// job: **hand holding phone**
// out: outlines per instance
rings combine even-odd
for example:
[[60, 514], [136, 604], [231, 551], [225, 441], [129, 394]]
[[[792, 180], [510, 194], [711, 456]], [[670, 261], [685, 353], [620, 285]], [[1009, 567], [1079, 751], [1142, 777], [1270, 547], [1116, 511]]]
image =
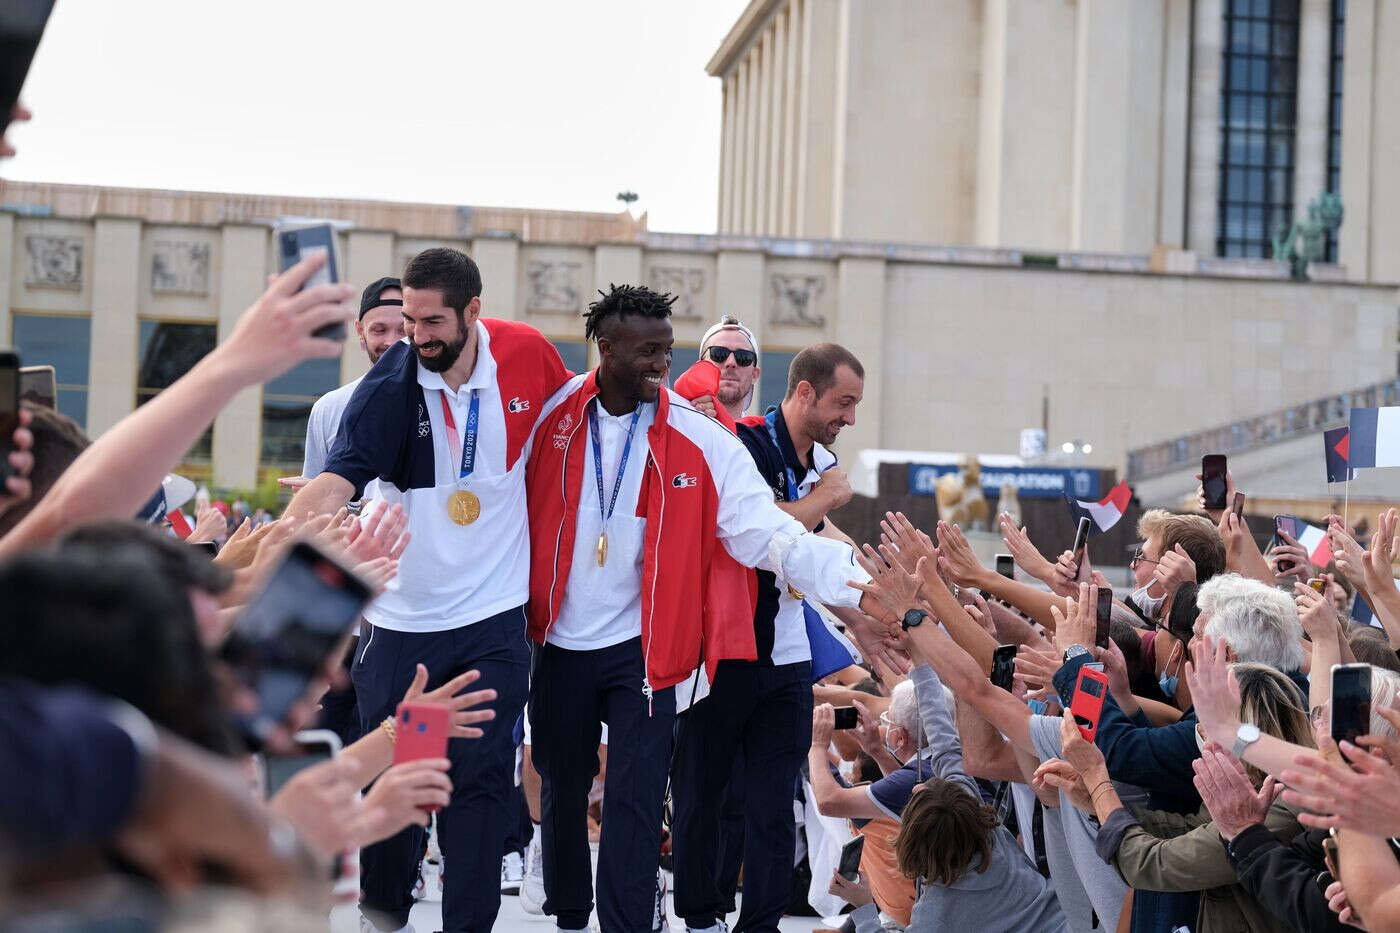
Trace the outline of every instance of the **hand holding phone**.
[[1102, 672], [1086, 666], [1081, 666], [1071, 702], [1070, 710], [1085, 741], [1092, 743], [1094, 740], [1108, 686], [1107, 676]]
[[1108, 648], [1110, 625], [1114, 594], [1111, 587], [1103, 586], [1097, 591], [1095, 645], [1100, 648]]
[[[393, 761], [395, 765], [417, 760], [446, 758], [451, 713], [443, 706], [406, 702], [397, 707], [395, 719], [395, 740]], [[421, 808], [428, 812], [434, 812], [439, 807], [430, 806]]]
[[837, 874], [851, 882], [857, 881], [865, 837], [858, 834], [845, 842], [842, 846], [837, 869]]
[[[279, 271], [284, 272], [317, 252], [325, 252], [327, 261], [303, 283], [301, 290], [325, 284], [333, 284], [339, 281], [335, 244], [335, 232], [329, 223], [278, 231]], [[347, 333], [343, 323], [325, 325], [312, 332], [315, 337], [342, 341]]]
[[1017, 646], [1013, 644], [1000, 645], [994, 650], [990, 675], [990, 680], [993, 685], [1008, 692], [1012, 692], [1014, 683], [1015, 661], [1017, 654]]
[[1084, 559], [1087, 552], [1087, 545], [1092, 525], [1091, 519], [1086, 516], [1081, 516], [1078, 523], [1072, 549], [1072, 554], [1076, 567], [1076, 578], [1081, 581], [1087, 580], [1085, 569]]
[[1371, 684], [1371, 665], [1362, 663], [1332, 665], [1331, 669], [1332, 685], [1332, 695], [1330, 703], [1330, 734], [1337, 743], [1344, 741], [1355, 743], [1358, 736], [1370, 734]]
[[1203, 457], [1201, 477], [1203, 501], [1203, 506], [1206, 510], [1213, 511], [1223, 510], [1229, 505], [1227, 498], [1227, 457], [1221, 454], [1208, 454]]
[[0, 494], [4, 494], [4, 482], [15, 473], [8, 459], [15, 450], [14, 435], [19, 426], [20, 396], [20, 359], [17, 353], [7, 350], [0, 350]]
[[1000, 575], [1008, 579], [1015, 580], [1015, 566], [1014, 557], [1009, 554], [997, 554], [995, 559], [996, 561], [996, 572]]
[[1243, 520], [1244, 509], [1246, 498], [1244, 494], [1237, 492], [1234, 495], [1231, 507], [1233, 513], [1237, 519]]

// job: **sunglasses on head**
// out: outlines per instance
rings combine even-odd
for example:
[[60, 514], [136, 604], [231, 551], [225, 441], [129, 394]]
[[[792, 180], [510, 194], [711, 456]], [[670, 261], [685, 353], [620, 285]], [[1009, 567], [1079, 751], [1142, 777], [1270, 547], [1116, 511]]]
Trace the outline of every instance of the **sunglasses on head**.
[[732, 349], [721, 346], [712, 346], [707, 348], [706, 353], [709, 359], [717, 365], [723, 365], [732, 353], [738, 367], [750, 367], [756, 363], [756, 355], [753, 351], [740, 349]]

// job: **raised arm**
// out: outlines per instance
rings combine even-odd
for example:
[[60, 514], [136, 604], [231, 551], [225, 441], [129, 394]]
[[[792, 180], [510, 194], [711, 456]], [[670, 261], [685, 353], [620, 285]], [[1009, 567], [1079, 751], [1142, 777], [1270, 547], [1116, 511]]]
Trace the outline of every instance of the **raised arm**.
[[298, 291], [309, 276], [325, 262], [321, 253], [277, 276], [264, 294], [243, 314], [231, 334], [181, 378], [102, 435], [78, 457], [31, 513], [0, 541], [0, 557], [48, 543], [77, 521], [133, 517], [238, 391], [274, 379], [305, 359], [339, 356], [342, 342], [313, 336], [320, 327], [348, 321], [354, 315], [344, 303], [354, 292], [348, 285], [322, 285]]
[[1050, 608], [1056, 598], [1054, 594], [1008, 579], [981, 564], [959, 528], [941, 521], [937, 528], [940, 553], [939, 568], [961, 586], [975, 586], [984, 593], [989, 593], [1008, 602], [1046, 628], [1052, 630], [1055, 624]]

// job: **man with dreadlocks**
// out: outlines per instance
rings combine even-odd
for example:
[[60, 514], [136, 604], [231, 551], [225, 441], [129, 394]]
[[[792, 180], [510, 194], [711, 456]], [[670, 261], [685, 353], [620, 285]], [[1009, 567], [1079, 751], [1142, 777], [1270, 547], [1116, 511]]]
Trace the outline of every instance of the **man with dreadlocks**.
[[571, 379], [542, 409], [527, 468], [531, 547], [529, 636], [536, 644], [529, 709], [535, 764], [542, 778], [542, 819], [546, 912], [554, 915], [559, 930], [585, 930], [592, 906], [586, 811], [602, 721], [608, 722], [610, 739], [597, 877], [598, 914], [604, 933], [652, 930], [656, 865], [677, 705], [692, 701], [675, 690], [700, 667], [702, 683], [721, 658], [754, 659], [753, 600], [744, 567], [760, 567], [825, 604], [856, 607], [863, 596], [846, 582], [866, 579], [847, 544], [816, 536], [780, 509], [738, 438], [664, 386], [672, 357], [671, 297], [640, 286], [613, 286], [587, 312], [585, 334], [599, 345], [600, 364], [594, 371]]

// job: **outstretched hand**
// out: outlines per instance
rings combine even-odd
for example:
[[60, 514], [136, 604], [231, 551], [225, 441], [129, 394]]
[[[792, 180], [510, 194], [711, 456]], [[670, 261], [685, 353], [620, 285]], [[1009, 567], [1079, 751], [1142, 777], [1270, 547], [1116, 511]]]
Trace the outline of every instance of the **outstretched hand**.
[[443, 707], [449, 711], [450, 719], [449, 738], [480, 738], [484, 732], [474, 725], [495, 719], [494, 709], [473, 709], [497, 699], [497, 692], [490, 688], [467, 693], [461, 692], [481, 678], [477, 670], [469, 670], [431, 691], [423, 692], [429, 677], [428, 669], [421, 663], [416, 666], [415, 676], [402, 701]]

